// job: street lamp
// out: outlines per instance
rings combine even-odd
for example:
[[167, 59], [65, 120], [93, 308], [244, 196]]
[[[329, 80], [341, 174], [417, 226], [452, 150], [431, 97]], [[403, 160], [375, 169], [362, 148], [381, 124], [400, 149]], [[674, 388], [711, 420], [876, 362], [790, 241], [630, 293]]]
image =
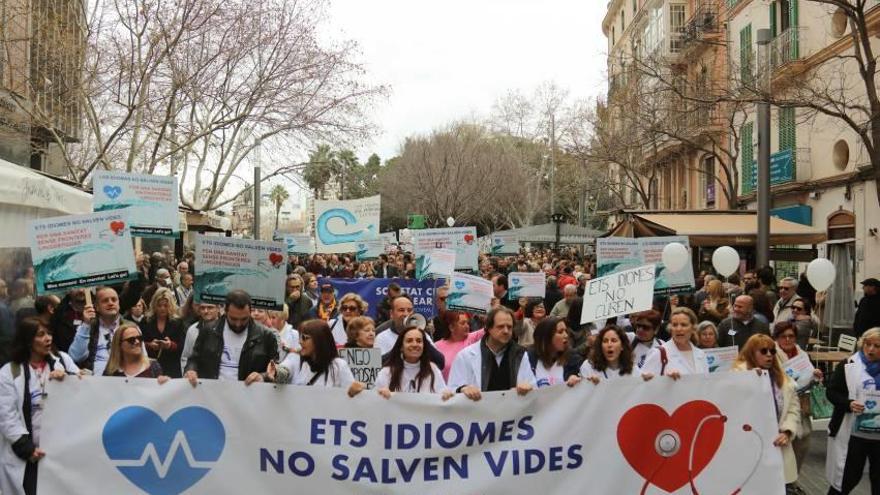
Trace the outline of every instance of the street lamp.
[[552, 222], [556, 224], [556, 232], [555, 239], [556, 249], [558, 252], [560, 243], [561, 231], [561, 224], [566, 221], [566, 215], [563, 213], [552, 213], [551, 218]]

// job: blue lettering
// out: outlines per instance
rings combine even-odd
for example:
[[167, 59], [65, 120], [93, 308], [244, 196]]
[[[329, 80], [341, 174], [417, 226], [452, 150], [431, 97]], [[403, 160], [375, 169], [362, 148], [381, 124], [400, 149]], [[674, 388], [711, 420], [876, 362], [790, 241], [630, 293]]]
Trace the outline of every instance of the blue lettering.
[[492, 452], [484, 452], [484, 456], [492, 472], [495, 477], [500, 477], [503, 471], [506, 460], [509, 451], [504, 450], [500, 454], [499, 458], [496, 463]]
[[534, 429], [530, 423], [533, 418], [532, 416], [525, 416], [518, 421], [518, 426], [521, 431], [517, 436], [517, 439], [521, 441], [526, 441], [532, 439], [534, 436]]
[[342, 429], [347, 423], [345, 420], [340, 420], [332, 419], [328, 422], [333, 428], [333, 445], [337, 446], [341, 445]]
[[565, 466], [569, 469], [576, 469], [580, 467], [583, 462], [583, 458], [580, 452], [582, 446], [578, 444], [572, 445], [568, 448], [568, 455], [570, 462]]
[[[420, 438], [419, 428], [414, 425], [408, 424], [398, 424], [398, 434], [397, 449], [404, 450], [410, 449], [418, 445]], [[411, 440], [407, 442], [407, 433], [411, 434]]]
[[445, 457], [444, 468], [444, 480], [449, 480], [451, 477], [451, 471], [454, 470], [460, 479], [468, 479], [468, 454], [461, 455], [461, 463], [456, 465], [454, 457]]
[[384, 459], [384, 457], [381, 461], [381, 479], [382, 483], [387, 484], [392, 484], [397, 482], [397, 478], [396, 480], [389, 471], [391, 466], [389, 459]]
[[410, 482], [419, 464], [420, 459], [416, 459], [410, 464], [408, 469], [406, 462], [399, 458], [395, 460], [398, 469], [401, 475], [404, 482]]
[[535, 449], [527, 449], [525, 452], [525, 473], [530, 474], [538, 472], [544, 467], [545, 461], [545, 457], [542, 451]]
[[348, 459], [348, 455], [340, 454], [333, 457], [331, 463], [334, 469], [334, 471], [331, 477], [336, 480], [343, 481], [347, 479], [349, 475], [349, 470], [345, 463]]
[[487, 442], [490, 443], [495, 443], [495, 423], [492, 422], [485, 424], [485, 429], [481, 431], [480, 428], [480, 423], [471, 423], [471, 424], [467, 446], [473, 446], [475, 443], [481, 445]]
[[513, 438], [513, 432], [514, 420], [507, 420], [502, 423], [500, 436], [499, 437], [499, 441], [511, 441]]
[[393, 432], [391, 424], [386, 424], [384, 428], [385, 432], [384, 439], [385, 437], [384, 446], [385, 450], [390, 450], [392, 447]]
[[[315, 464], [311, 456], [305, 452], [294, 452], [288, 459], [288, 467], [290, 471], [298, 476], [303, 477], [309, 476], [314, 472]], [[296, 463], [301, 459], [305, 462], [305, 469], [300, 469]]]
[[267, 472], [267, 462], [271, 464], [276, 473], [283, 474], [284, 470], [283, 450], [277, 450], [276, 456], [273, 457], [266, 448], [260, 448], [260, 468], [261, 472]]
[[438, 479], [437, 472], [439, 459], [436, 457], [424, 458], [424, 481], [437, 481]]
[[549, 471], [557, 471], [562, 470], [563, 466], [562, 465], [562, 447], [551, 447], [549, 455]]
[[[458, 447], [463, 439], [464, 433], [462, 428], [458, 423], [448, 422], [441, 425], [437, 430], [437, 442], [439, 446], [445, 449], [452, 449]], [[455, 436], [453, 440], [447, 440], [445, 435], [447, 431], [453, 431]]]
[[348, 443], [353, 447], [364, 447], [367, 442], [367, 438], [366, 434], [364, 430], [366, 427], [366, 423], [362, 421], [356, 421], [352, 423], [351, 430], [352, 434], [355, 438]]
[[318, 418], [313, 418], [311, 424], [311, 428], [310, 443], [319, 445], [323, 445], [325, 442], [323, 436], [325, 434], [324, 425], [326, 420]]
[[361, 458], [355, 471], [352, 481], [359, 482], [364, 478], [368, 478], [372, 483], [376, 483], [377, 481], [376, 475], [370, 462], [369, 458]]

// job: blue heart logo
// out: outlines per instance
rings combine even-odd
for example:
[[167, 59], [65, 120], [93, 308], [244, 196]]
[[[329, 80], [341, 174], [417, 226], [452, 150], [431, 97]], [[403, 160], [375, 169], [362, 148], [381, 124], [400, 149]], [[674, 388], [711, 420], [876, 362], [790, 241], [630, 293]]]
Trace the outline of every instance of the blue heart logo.
[[519, 285], [520, 281], [518, 278], [511, 278], [510, 282], [514, 285]]
[[103, 190], [104, 194], [111, 199], [115, 199], [120, 196], [122, 192], [122, 188], [119, 186], [104, 185]]
[[465, 283], [464, 281], [456, 281], [454, 284], [455, 288], [459, 290], [460, 290], [464, 289], [466, 284]]
[[869, 400], [865, 402], [865, 408], [868, 409], [873, 409], [877, 406], [877, 402], [873, 400]]
[[179, 494], [195, 484], [208, 473], [222, 453], [225, 443], [225, 429], [215, 414], [203, 407], [186, 407], [175, 412], [165, 421], [152, 410], [139, 406], [132, 406], [119, 409], [105, 424], [102, 435], [104, 449], [114, 466], [132, 483], [149, 494]]
[[707, 357], [707, 363], [710, 365], [714, 364], [715, 358], [715, 356], [710, 355], [708, 356]]

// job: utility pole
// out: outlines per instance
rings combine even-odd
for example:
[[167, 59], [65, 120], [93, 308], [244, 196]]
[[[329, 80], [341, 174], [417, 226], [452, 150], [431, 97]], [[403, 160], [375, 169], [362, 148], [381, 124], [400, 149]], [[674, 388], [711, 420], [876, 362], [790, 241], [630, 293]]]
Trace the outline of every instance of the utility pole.
[[551, 196], [550, 201], [551, 217], [556, 214], [555, 203], [555, 152], [556, 148], [555, 129], [555, 113], [551, 113], [550, 117], [551, 133], [550, 139], [551, 143], [550, 158], [550, 194]]
[[[756, 256], [757, 267], [769, 266], [770, 209], [770, 107], [766, 100], [756, 103], [758, 134], [757, 187], [757, 200], [758, 206]], [[757, 34], [758, 49], [764, 52], [763, 62], [758, 70], [758, 83], [763, 91], [770, 92], [770, 82], [771, 77], [769, 63], [770, 59], [768, 51], [771, 38], [771, 33], [769, 29], [758, 29]]]
[[260, 227], [261, 183], [261, 141], [258, 137], [255, 144], [254, 156], [255, 158], [254, 175], [253, 198], [254, 203], [253, 208], [254, 212], [253, 227], [253, 240], [260, 240]]

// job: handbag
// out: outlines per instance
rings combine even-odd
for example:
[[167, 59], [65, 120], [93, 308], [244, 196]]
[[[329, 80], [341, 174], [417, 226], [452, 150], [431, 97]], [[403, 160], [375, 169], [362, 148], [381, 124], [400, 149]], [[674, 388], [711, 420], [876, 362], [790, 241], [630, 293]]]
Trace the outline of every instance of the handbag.
[[810, 396], [811, 409], [813, 418], [818, 419], [830, 418], [833, 411], [833, 406], [828, 399], [826, 393], [826, 388], [824, 384], [818, 383], [813, 386]]

